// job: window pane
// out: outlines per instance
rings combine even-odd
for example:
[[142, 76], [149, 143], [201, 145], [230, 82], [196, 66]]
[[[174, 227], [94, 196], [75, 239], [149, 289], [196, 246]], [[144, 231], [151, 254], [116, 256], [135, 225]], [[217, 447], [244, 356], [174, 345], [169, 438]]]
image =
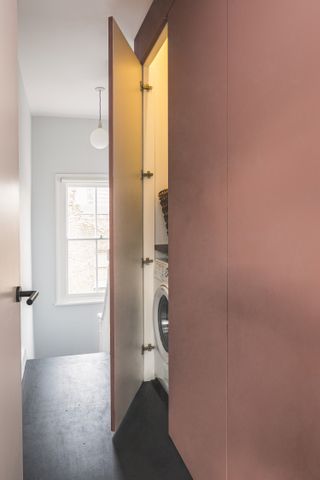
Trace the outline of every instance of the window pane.
[[109, 236], [109, 216], [107, 215], [97, 215], [97, 236], [100, 238], [108, 238]]
[[95, 214], [95, 187], [78, 186], [74, 186], [70, 185], [68, 188], [68, 200], [69, 214]]
[[98, 243], [98, 250], [97, 254], [98, 262], [98, 267], [106, 267], [108, 266], [109, 248], [109, 241], [104, 240], [100, 240], [96, 243]]
[[98, 187], [97, 190], [97, 213], [100, 214], [108, 214], [109, 212], [109, 189], [105, 187]]
[[95, 225], [95, 215], [70, 215], [68, 219], [68, 238], [95, 238], [96, 234]]
[[85, 187], [69, 186], [67, 194], [68, 207], [67, 230], [68, 230], [67, 234], [68, 238], [95, 238], [96, 234], [95, 227], [95, 188], [89, 187]]
[[92, 240], [85, 240], [81, 241], [71, 240], [68, 243], [68, 294], [86, 294], [95, 293], [96, 275], [96, 241]]
[[98, 273], [97, 277], [98, 281], [98, 289], [103, 291], [106, 287], [107, 283], [107, 275], [109, 259], [109, 241], [101, 240], [97, 241], [98, 247], [97, 255], [98, 261]]
[[101, 290], [105, 290], [107, 285], [107, 268], [99, 268], [98, 271], [98, 289]]

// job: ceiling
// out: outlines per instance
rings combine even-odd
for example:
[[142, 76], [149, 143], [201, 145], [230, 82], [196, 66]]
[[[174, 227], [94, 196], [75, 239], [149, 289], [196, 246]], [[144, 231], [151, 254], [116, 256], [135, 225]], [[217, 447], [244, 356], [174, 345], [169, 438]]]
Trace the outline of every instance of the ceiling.
[[[76, 117], [96, 117], [98, 110], [98, 95], [93, 89], [97, 86], [107, 86], [107, 66], [108, 58], [107, 35], [107, 16], [114, 17], [131, 45], [147, 11], [153, 0], [19, 0], [19, 64], [30, 108], [33, 115], [67, 116]], [[103, 103], [104, 117], [107, 111], [107, 94], [104, 94]]]

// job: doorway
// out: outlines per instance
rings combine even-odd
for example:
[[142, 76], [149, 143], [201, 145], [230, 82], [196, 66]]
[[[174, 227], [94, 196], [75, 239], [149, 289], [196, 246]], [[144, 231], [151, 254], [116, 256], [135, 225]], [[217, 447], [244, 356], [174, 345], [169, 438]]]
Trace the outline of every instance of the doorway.
[[[107, 280], [109, 240], [108, 171], [108, 150], [94, 148], [90, 142], [90, 135], [98, 127], [99, 97], [95, 87], [107, 87], [107, 26], [103, 12], [109, 8], [103, 1], [96, 1], [92, 7], [92, 31], [88, 31], [88, 13], [83, 5], [73, 1], [51, 3], [47, 1], [27, 0], [18, 3], [19, 114], [20, 134], [20, 176], [21, 206], [20, 213], [21, 247], [21, 285], [24, 290], [37, 289], [40, 293], [32, 308], [21, 301], [22, 359], [22, 372], [28, 359], [96, 353], [102, 349], [108, 353], [108, 333], [103, 321], [98, 315], [105, 311], [104, 304]], [[101, 97], [102, 127], [107, 131], [107, 90]]]
[[[105, 18], [109, 12], [108, 2], [96, 0], [90, 4], [91, 18], [89, 22], [86, 2], [23, 0], [18, 4], [18, 18], [20, 162], [21, 287], [25, 290], [39, 290], [39, 295], [32, 306], [27, 305], [24, 298], [21, 302], [21, 347], [23, 409], [24, 479], [31, 480], [38, 478], [80, 478], [86, 474], [88, 478], [104, 478], [108, 469], [116, 474], [117, 468], [113, 454], [110, 421], [110, 384], [109, 315], [106, 295], [109, 257], [109, 201], [108, 148], [97, 149], [91, 141], [91, 135], [100, 125], [107, 133], [107, 24]], [[99, 121], [99, 94], [95, 87], [105, 87], [101, 94], [101, 125]], [[97, 446], [94, 454], [91, 445]]]
[[[102, 435], [98, 442], [105, 442], [107, 430], [109, 449], [111, 439], [109, 394], [110, 390], [108, 338], [108, 306], [107, 297], [102, 307], [108, 268], [109, 230], [107, 152], [93, 149], [89, 142], [90, 134], [97, 125], [97, 120], [88, 113], [80, 114], [78, 104], [66, 102], [68, 95], [65, 89], [64, 106], [59, 102], [59, 84], [45, 84], [57, 101], [47, 104], [47, 110], [35, 109], [33, 83], [34, 59], [24, 50], [31, 37], [29, 22], [23, 23], [28, 16], [25, 11], [20, 11], [21, 35], [21, 97], [25, 105], [24, 116], [20, 115], [21, 129], [28, 136], [30, 188], [32, 221], [29, 226], [32, 258], [32, 286], [37, 284], [40, 294], [33, 312], [34, 353], [27, 353], [24, 380], [24, 415], [25, 465], [26, 479], [47, 475], [47, 467], [54, 471], [53, 458], [61, 461], [60, 470], [54, 472], [57, 477], [72, 476], [100, 468], [97, 478], [101, 479], [107, 464], [103, 458], [103, 449], [93, 452], [87, 445], [96, 442], [97, 437], [86, 434], [92, 423]], [[150, 258], [154, 259], [150, 284], [149, 307], [153, 303], [156, 286], [154, 282], [157, 262], [168, 263], [168, 235], [167, 216], [168, 178], [167, 137], [168, 133], [167, 78], [167, 39], [165, 30], [144, 67], [144, 73], [154, 85], [146, 113], [145, 125], [148, 131], [152, 128], [153, 141], [147, 132], [148, 143], [153, 142], [154, 150], [147, 160], [153, 163], [152, 218], [152, 237], [148, 239], [150, 247]], [[156, 347], [150, 352], [151, 368], [146, 366], [149, 351], [145, 353], [145, 380], [153, 380], [156, 375], [168, 389], [168, 358], [157, 365], [157, 335], [154, 331], [154, 313], [151, 307], [145, 327], [151, 332], [150, 345]], [[160, 341], [168, 355], [168, 295], [160, 300]], [[89, 344], [91, 334], [82, 326], [82, 312], [88, 325], [98, 327], [99, 338], [94, 347], [82, 347]], [[33, 29], [37, 45], [47, 44], [48, 31]], [[142, 154], [141, 150], [137, 180], [142, 201], [141, 165]], [[139, 76], [136, 85], [141, 110], [140, 82], [143, 72], [139, 63]], [[85, 455], [74, 465], [70, 465], [69, 459], [75, 458], [82, 449]], [[161, 439], [169, 446], [167, 428], [161, 428]], [[100, 318], [87, 312], [92, 308], [99, 309]], [[50, 23], [61, 24], [61, 18], [51, 18]], [[161, 403], [161, 414], [167, 415], [166, 405]], [[142, 337], [137, 350], [142, 364], [141, 349]], [[127, 350], [120, 360], [130, 360]], [[137, 237], [144, 235], [142, 222]], [[139, 264], [141, 278], [141, 255], [135, 259]], [[87, 460], [91, 453], [95, 457], [92, 464]], [[64, 115], [54, 108], [66, 108]], [[33, 19], [36, 10], [32, 9], [28, 13]], [[39, 453], [43, 461], [35, 462]], [[42, 16], [42, 3], [37, 15]], [[39, 95], [40, 103], [47, 97]], [[139, 316], [142, 331], [143, 316]], [[100, 76], [98, 85], [104, 84]], [[146, 388], [154, 393], [150, 384]], [[73, 115], [67, 112], [74, 108]], [[79, 339], [84, 343], [79, 347]], [[176, 460], [176, 452], [171, 450]], [[24, 125], [27, 118], [28, 128]], [[128, 177], [128, 168], [124, 173]]]

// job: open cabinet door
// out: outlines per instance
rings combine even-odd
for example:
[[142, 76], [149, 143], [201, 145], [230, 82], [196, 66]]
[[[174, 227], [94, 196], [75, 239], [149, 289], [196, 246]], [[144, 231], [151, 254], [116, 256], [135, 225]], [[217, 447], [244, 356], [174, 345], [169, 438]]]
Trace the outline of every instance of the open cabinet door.
[[22, 480], [22, 426], [21, 403], [21, 366], [20, 323], [20, 306], [15, 301], [15, 287], [19, 285], [19, 182], [18, 159], [18, 104], [17, 71], [17, 10], [16, 3], [9, 0], [0, 0], [0, 109], [0, 190], [1, 194], [0, 211], [0, 262], [1, 266], [0, 283], [0, 480]]
[[143, 237], [142, 188], [141, 176], [142, 162], [142, 98], [140, 87], [142, 67], [113, 18], [109, 18], [109, 120], [110, 138], [109, 161], [110, 189], [110, 299], [111, 355], [111, 395], [112, 429], [116, 429], [122, 420], [143, 379], [143, 358], [141, 351], [143, 340], [143, 296], [142, 271]]

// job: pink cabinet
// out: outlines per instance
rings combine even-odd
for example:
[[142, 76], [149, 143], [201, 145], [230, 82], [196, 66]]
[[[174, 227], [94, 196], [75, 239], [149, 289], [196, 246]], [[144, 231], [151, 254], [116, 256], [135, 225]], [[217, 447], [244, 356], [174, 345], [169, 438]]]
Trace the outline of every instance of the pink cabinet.
[[191, 0], [176, 0], [169, 14], [169, 250], [170, 276], [169, 280], [170, 350], [169, 368], [170, 388], [169, 404], [171, 436], [196, 480], [225, 479], [226, 457], [227, 324], [227, 109], [227, 5], [225, 0], [209, 0], [198, 2]]
[[320, 358], [320, 262], [319, 257], [320, 235], [320, 144], [319, 140], [320, 98], [317, 92], [320, 84], [320, 32], [319, 28], [320, 4], [315, 0], [305, 2], [285, 0], [243, 0], [229, 1], [228, 124], [228, 228], [229, 232], [228, 253], [228, 471], [230, 480], [314, 480], [320, 478], [320, 385], [319, 380]]
[[195, 480], [314, 480], [320, 479], [320, 259], [320, 4], [318, 0], [272, 0], [267, 2], [260, 0], [176, 0], [169, 13], [169, 126], [170, 200], [169, 208], [170, 298], [170, 432]]

